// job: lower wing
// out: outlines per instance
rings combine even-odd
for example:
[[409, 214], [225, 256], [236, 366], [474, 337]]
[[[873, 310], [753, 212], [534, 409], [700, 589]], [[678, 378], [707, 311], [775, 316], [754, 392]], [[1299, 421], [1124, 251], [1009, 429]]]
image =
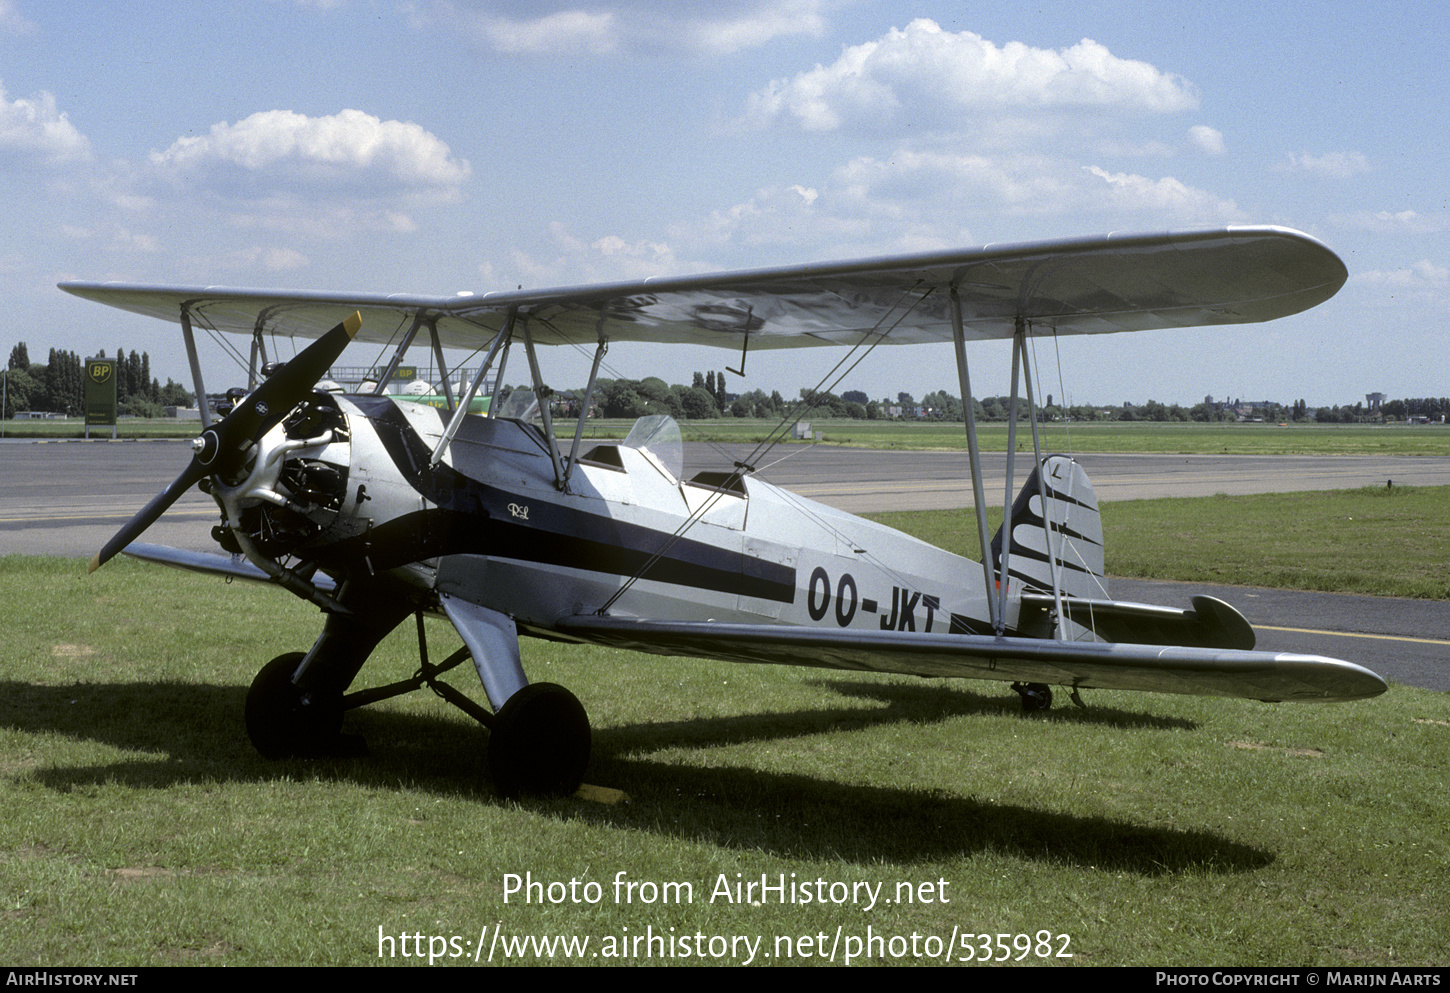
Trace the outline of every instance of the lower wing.
[[[1022, 638], [893, 632], [827, 632], [807, 627], [629, 619], [591, 615], [565, 617], [550, 628], [520, 627], [525, 633], [665, 655], [939, 677], [973, 678], [1066, 686], [1231, 697], [1268, 701], [1339, 702], [1374, 697], [1386, 691], [1386, 682], [1374, 672], [1350, 662], [1318, 656], [1229, 649], [1100, 642], [1068, 642]], [[124, 552], [139, 559], [227, 578], [271, 582], [267, 575], [249, 563], [224, 556], [133, 542]], [[318, 574], [319, 587], [330, 581]]]
[[1345, 661], [1318, 656], [1238, 650], [1097, 642], [1071, 642], [990, 636], [885, 632], [826, 632], [806, 627], [662, 621], [579, 615], [560, 620], [551, 633], [586, 642], [658, 654], [704, 657], [728, 661], [784, 664], [937, 677], [961, 677], [1067, 686], [1232, 697], [1267, 701], [1336, 702], [1373, 697], [1388, 689], [1382, 678], [1366, 668]]

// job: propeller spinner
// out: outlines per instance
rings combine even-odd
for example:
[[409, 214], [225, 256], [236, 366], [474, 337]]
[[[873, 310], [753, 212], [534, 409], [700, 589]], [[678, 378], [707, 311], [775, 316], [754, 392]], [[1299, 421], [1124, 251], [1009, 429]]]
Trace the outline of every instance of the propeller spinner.
[[361, 328], [361, 313], [356, 312], [310, 345], [244, 399], [230, 413], [193, 441], [194, 456], [184, 471], [117, 532], [90, 561], [88, 571], [93, 572], [136, 539], [168, 509], [182, 493], [208, 475], [228, 474], [240, 468], [251, 445], [284, 419], [291, 410], [304, 399]]

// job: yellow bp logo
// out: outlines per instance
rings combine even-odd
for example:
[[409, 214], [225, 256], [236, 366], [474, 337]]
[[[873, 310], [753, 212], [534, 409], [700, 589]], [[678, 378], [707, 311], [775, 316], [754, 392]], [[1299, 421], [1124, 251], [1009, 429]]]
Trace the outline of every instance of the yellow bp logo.
[[97, 362], [89, 364], [89, 375], [93, 382], [103, 384], [109, 380], [112, 374], [114, 366], [110, 363]]

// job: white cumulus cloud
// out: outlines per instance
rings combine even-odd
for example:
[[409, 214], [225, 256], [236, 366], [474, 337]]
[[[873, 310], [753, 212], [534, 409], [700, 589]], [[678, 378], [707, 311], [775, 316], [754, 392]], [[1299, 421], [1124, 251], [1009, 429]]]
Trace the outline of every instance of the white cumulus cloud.
[[1191, 144], [1200, 150], [1211, 155], [1223, 155], [1226, 150], [1223, 133], [1205, 125], [1197, 125], [1189, 129], [1189, 140]]
[[834, 177], [834, 193], [874, 215], [877, 222], [950, 216], [980, 219], [996, 214], [1021, 216], [1061, 214], [1079, 216], [1090, 214], [1121, 218], [1123, 223], [1145, 224], [1242, 221], [1244, 217], [1235, 204], [1169, 177], [1155, 179], [1131, 173], [1110, 173], [1098, 167], [1082, 167], [1063, 157], [1026, 154], [1001, 157], [901, 149], [886, 160], [863, 156], [838, 169]]
[[1356, 276], [1355, 281], [1380, 286], [1401, 289], [1428, 289], [1443, 290], [1450, 286], [1450, 268], [1426, 260], [1422, 260], [1407, 268], [1392, 270], [1379, 270], [1367, 271]]
[[3, 83], [0, 83], [0, 150], [33, 158], [46, 163], [61, 163], [89, 159], [91, 155], [90, 143], [70, 122], [65, 114], [58, 111], [54, 95], [43, 91], [29, 98], [8, 99]]
[[1347, 178], [1357, 174], [1369, 172], [1371, 167], [1366, 156], [1357, 151], [1331, 152], [1318, 156], [1305, 153], [1296, 154], [1290, 153], [1277, 168], [1281, 171], [1297, 172], [1306, 172], [1336, 178]]
[[1404, 233], [1423, 234], [1432, 234], [1450, 230], [1450, 218], [1442, 214], [1426, 215], [1411, 209], [1396, 211], [1359, 211], [1348, 214], [1334, 215], [1332, 220], [1345, 227], [1384, 233], [1400, 234]]
[[1170, 176], [1154, 177], [1082, 165], [1067, 155], [1030, 153], [991, 155], [933, 149], [896, 148], [889, 156], [860, 155], [834, 169], [824, 184], [765, 187], [746, 200], [713, 212], [696, 227], [675, 239], [677, 249], [694, 253], [696, 244], [729, 267], [939, 249], [989, 240], [1022, 240], [1079, 230], [1154, 229], [1243, 222], [1249, 219], [1234, 202]]
[[1005, 157], [925, 151], [899, 150], [887, 160], [861, 156], [835, 171], [834, 179], [845, 197], [882, 216], [930, 214], [964, 204], [984, 204], [1013, 214], [1058, 210], [1078, 201], [1071, 188], [1072, 176], [1063, 174], [1060, 162], [1036, 156]]
[[178, 138], [167, 150], [150, 153], [151, 164], [166, 174], [186, 174], [221, 166], [235, 167], [253, 174], [273, 172], [291, 179], [344, 180], [366, 177], [405, 187], [454, 187], [468, 178], [471, 170], [468, 161], [453, 157], [447, 144], [417, 124], [393, 120], [385, 121], [359, 110], [348, 109], [331, 116], [311, 117], [288, 110], [261, 111], [237, 122], [215, 124], [206, 135]]
[[1406, 267], [1390, 270], [1371, 270], [1353, 275], [1350, 281], [1371, 288], [1379, 295], [1381, 305], [1401, 312], [1407, 301], [1439, 310], [1450, 310], [1450, 267], [1425, 259]]
[[[826, 0], [717, 0], [709, 6], [653, 2], [605, 3], [577, 0], [564, 4], [532, 4], [533, 16], [519, 16], [499, 11], [500, 4], [468, 4], [446, 0], [436, 0], [413, 9], [416, 25], [436, 21], [462, 30], [482, 47], [502, 54], [544, 56], [609, 55], [624, 52], [684, 49], [721, 55], [754, 48], [784, 36], [820, 36], [827, 29]], [[550, 11], [538, 10], [549, 5], [561, 8]]]
[[253, 246], [233, 253], [229, 260], [235, 268], [254, 268], [259, 267], [272, 272], [300, 269], [310, 265], [310, 258], [293, 248]]
[[1093, 165], [1086, 171], [1104, 182], [1110, 199], [1119, 208], [1135, 211], [1146, 211], [1166, 216], [1178, 221], [1207, 221], [1240, 222], [1248, 219], [1233, 201], [1216, 197], [1203, 190], [1191, 187], [1172, 177], [1153, 179], [1136, 174], [1110, 173]]
[[478, 271], [487, 287], [508, 286], [539, 287], [642, 279], [653, 276], [678, 275], [707, 268], [678, 259], [670, 243], [652, 239], [631, 241], [617, 234], [609, 234], [590, 240], [578, 235], [562, 222], [553, 221], [532, 252], [515, 249], [510, 251], [508, 261], [486, 260], [478, 264]]
[[880, 126], [881, 120], [978, 111], [1014, 112], [1092, 107], [1135, 112], [1179, 112], [1197, 107], [1197, 95], [1187, 81], [1144, 62], [1120, 58], [1090, 38], [1058, 51], [1011, 42], [1000, 47], [972, 32], [950, 33], [929, 19], [917, 19], [903, 29], [893, 29], [878, 40], [846, 48], [836, 62], [775, 81], [751, 96], [751, 115], [761, 121], [790, 120], [807, 130], [824, 131], [853, 125]]
[[687, 22], [686, 34], [697, 48], [721, 54], [726, 54], [760, 46], [778, 37], [802, 35], [817, 37], [823, 34], [827, 27], [820, 0], [786, 0], [782, 2], [754, 4], [747, 8], [732, 12], [723, 12], [716, 6], [714, 15]]
[[[817, 188], [793, 184], [785, 187], [774, 186], [758, 190], [752, 197], [725, 208], [712, 211], [691, 234], [703, 243], [713, 246], [730, 243], [752, 248], [770, 244], [797, 244], [803, 238], [822, 238], [829, 241], [851, 236], [858, 232], [847, 233], [840, 219], [829, 210], [815, 209], [822, 192]], [[738, 265], [759, 264], [742, 261]]]
[[488, 46], [499, 52], [514, 54], [554, 54], [583, 52], [602, 55], [614, 51], [622, 44], [613, 13], [593, 13], [571, 9], [531, 19], [516, 19], [499, 16], [481, 15], [471, 19], [472, 27]]
[[22, 15], [16, 8], [12, 0], [0, 0], [0, 31], [6, 32], [17, 35], [30, 35], [36, 33], [38, 27]]
[[611, 234], [596, 240], [589, 246], [593, 253], [603, 259], [612, 278], [625, 278], [634, 279], [654, 276], [679, 274], [682, 266], [669, 243], [653, 240], [627, 241], [620, 236]]

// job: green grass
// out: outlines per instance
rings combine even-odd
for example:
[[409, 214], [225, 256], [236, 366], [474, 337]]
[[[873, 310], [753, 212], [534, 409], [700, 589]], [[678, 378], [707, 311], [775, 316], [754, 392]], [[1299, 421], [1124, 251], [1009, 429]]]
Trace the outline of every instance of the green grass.
[[[118, 421], [115, 433], [118, 439], [191, 438], [201, 432], [200, 421], [182, 421], [171, 418], [128, 418]], [[84, 422], [80, 417], [50, 420], [12, 420], [4, 422], [4, 437], [43, 440], [63, 440], [84, 438], [87, 434]], [[108, 426], [91, 426], [90, 439], [110, 440], [112, 436], [112, 428]]]
[[[1346, 425], [1234, 423], [1218, 424], [1134, 422], [1047, 424], [1042, 427], [1043, 448], [1050, 451], [1179, 454], [1272, 454], [1450, 456], [1450, 427], [1431, 425]], [[952, 423], [810, 419], [814, 430], [823, 432], [823, 443], [886, 449], [933, 450], [962, 450], [965, 446], [964, 425]], [[773, 434], [780, 425], [774, 420], [726, 419], [680, 422], [685, 440], [754, 444]], [[124, 420], [117, 429], [120, 438], [190, 438], [199, 431], [198, 423], [157, 420]], [[83, 425], [77, 420], [63, 421], [5, 422], [5, 436], [55, 440], [82, 437]], [[624, 438], [634, 422], [627, 420], [598, 420], [587, 422], [585, 438]], [[979, 437], [985, 451], [1006, 451], [1007, 424], [986, 423], [979, 425]], [[1031, 451], [1030, 431], [1023, 424], [1017, 431], [1017, 450]], [[573, 421], [558, 421], [555, 426], [560, 439], [572, 437]], [[93, 429], [92, 437], [110, 438], [110, 428]]]
[[1109, 572], [1127, 576], [1450, 600], [1450, 487], [1375, 487], [1350, 490], [1183, 500], [1122, 501], [1103, 505]]
[[[1212, 424], [1202, 423], [1109, 422], [1042, 425], [1043, 450], [1072, 452], [1182, 454], [1278, 454], [1434, 456], [1450, 456], [1450, 427], [1429, 425], [1346, 425], [1235, 423]], [[812, 429], [823, 434], [823, 443], [882, 449], [939, 450], [965, 450], [964, 426], [960, 423], [871, 421], [812, 419]], [[680, 422], [687, 441], [760, 442], [776, 428], [775, 421], [721, 420]], [[979, 439], [984, 451], [1006, 451], [1008, 429], [1005, 423], [978, 424]], [[624, 437], [629, 421], [589, 423], [592, 436]], [[1025, 424], [1018, 427], [1015, 442], [1018, 451], [1032, 451], [1031, 433]]]
[[[1119, 576], [1450, 600], [1450, 487], [1368, 487], [1354, 490], [1109, 502], [1101, 504], [1107, 573]], [[969, 510], [879, 513], [867, 516], [952, 551], [981, 561], [974, 514]], [[1000, 525], [1001, 508], [989, 509], [991, 533]]]
[[[526, 641], [523, 660], [532, 678], [567, 684], [588, 706], [596, 733], [589, 782], [626, 791], [631, 802], [612, 806], [565, 799], [509, 803], [495, 796], [484, 771], [486, 734], [427, 692], [349, 714], [348, 727], [371, 742], [368, 758], [269, 764], [250, 749], [241, 723], [242, 700], [255, 669], [273, 655], [306, 647], [320, 628], [318, 611], [276, 590], [117, 561], [90, 577], [79, 560], [0, 558], [0, 602], [6, 603], [0, 725], [0, 960], [10, 964], [377, 964], [379, 934], [453, 937], [469, 956], [483, 927], [514, 935], [578, 935], [609, 955], [604, 940], [654, 934], [763, 937], [770, 954], [778, 937], [885, 938], [864, 961], [924, 961], [891, 953], [964, 933], [1033, 935], [1028, 961], [1046, 964], [1443, 964], [1450, 955], [1450, 786], [1450, 695], [1403, 687], [1359, 704], [1293, 707], [1162, 695], [1088, 692], [1086, 712], [1067, 706], [1024, 721], [1013, 693], [994, 683], [908, 679], [679, 660]], [[932, 902], [855, 905], [709, 902], [717, 881], [794, 879], [907, 887]], [[1366, 533], [1382, 533], [1405, 507], [1443, 523], [1444, 492], [1328, 496], [1328, 513], [1381, 513]], [[598, 904], [504, 902], [509, 873], [544, 881], [601, 884]], [[366, 686], [404, 678], [417, 666], [411, 625], [402, 626], [363, 670]], [[692, 903], [616, 903], [612, 881], [691, 884]], [[1202, 516], [1223, 500], [1163, 503], [1160, 527], [1210, 533]], [[1287, 516], [1350, 547], [1366, 543], [1353, 526], [1323, 527], [1306, 504]], [[1035, 958], [1037, 932], [1070, 936], [1071, 960]], [[961, 513], [907, 520], [916, 529], [960, 535]], [[438, 656], [455, 644], [444, 623], [429, 629]], [[1234, 540], [1261, 547], [1275, 521]], [[465, 666], [452, 681], [481, 699]], [[1132, 545], [1109, 520], [1110, 548]], [[531, 951], [509, 960], [529, 965], [549, 960]], [[1131, 516], [1146, 523], [1158, 508], [1148, 504]]]

